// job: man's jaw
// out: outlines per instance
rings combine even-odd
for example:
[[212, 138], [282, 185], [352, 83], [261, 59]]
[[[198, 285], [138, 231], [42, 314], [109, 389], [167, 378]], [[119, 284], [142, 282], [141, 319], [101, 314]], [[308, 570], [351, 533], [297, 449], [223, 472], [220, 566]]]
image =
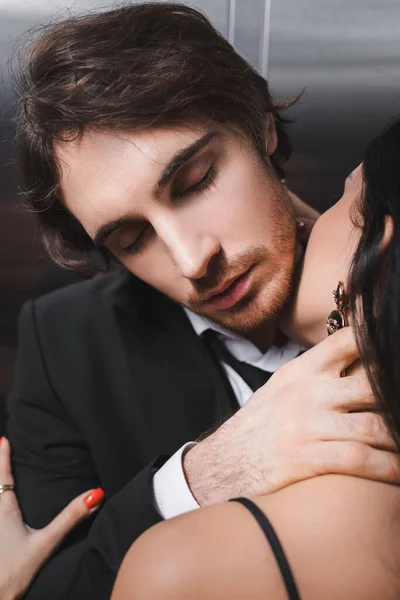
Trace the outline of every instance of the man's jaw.
[[192, 310], [212, 320], [225, 328], [250, 340], [264, 351], [275, 342], [279, 314], [286, 302], [291, 288], [291, 277], [293, 273], [293, 266], [285, 271], [268, 280], [260, 264], [255, 270], [251, 289], [242, 299], [229, 309], [223, 310], [204, 304], [194, 307], [187, 305]]

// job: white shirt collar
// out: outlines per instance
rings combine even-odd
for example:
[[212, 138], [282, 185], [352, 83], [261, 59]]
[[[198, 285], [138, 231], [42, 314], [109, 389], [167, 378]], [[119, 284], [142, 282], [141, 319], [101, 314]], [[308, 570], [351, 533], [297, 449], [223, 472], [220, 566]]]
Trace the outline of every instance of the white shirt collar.
[[296, 357], [304, 349], [297, 341], [290, 339], [283, 347], [272, 346], [264, 353], [257, 348], [252, 342], [218, 324], [206, 317], [193, 312], [185, 307], [183, 307], [197, 335], [201, 336], [207, 329], [211, 329], [220, 334], [220, 337], [230, 352], [239, 360], [245, 361], [269, 372], [273, 372], [290, 360]]
[[211, 329], [221, 334], [226, 337], [236, 339], [243, 339], [242, 337], [227, 329], [217, 323], [206, 317], [198, 314], [185, 307], [183, 307], [194, 329], [198, 336], [201, 336], [206, 330]]

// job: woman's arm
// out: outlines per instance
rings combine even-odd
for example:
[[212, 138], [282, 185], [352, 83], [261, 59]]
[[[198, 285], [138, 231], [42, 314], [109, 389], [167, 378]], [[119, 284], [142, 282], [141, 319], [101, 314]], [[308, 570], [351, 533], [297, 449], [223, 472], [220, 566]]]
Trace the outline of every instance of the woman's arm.
[[[400, 597], [400, 579], [397, 575], [400, 553], [398, 541], [400, 525], [395, 513], [400, 506], [400, 491], [396, 487], [350, 477], [331, 475], [308, 480], [256, 500], [271, 522], [280, 540], [290, 564], [303, 600], [378, 600], [393, 600]], [[205, 508], [157, 525], [143, 535], [131, 548], [123, 563], [111, 600], [165, 600], [182, 598], [191, 600], [216, 599], [260, 599], [287, 600], [287, 594], [273, 554], [263, 533], [250, 513], [238, 503], [231, 502]]]

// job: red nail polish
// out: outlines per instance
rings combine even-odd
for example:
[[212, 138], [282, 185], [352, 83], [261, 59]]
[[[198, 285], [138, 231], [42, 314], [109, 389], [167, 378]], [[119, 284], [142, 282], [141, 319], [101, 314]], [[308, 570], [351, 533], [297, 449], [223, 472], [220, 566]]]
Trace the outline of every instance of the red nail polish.
[[104, 498], [105, 494], [102, 488], [97, 488], [88, 494], [84, 499], [85, 504], [88, 509], [94, 508], [100, 504]]

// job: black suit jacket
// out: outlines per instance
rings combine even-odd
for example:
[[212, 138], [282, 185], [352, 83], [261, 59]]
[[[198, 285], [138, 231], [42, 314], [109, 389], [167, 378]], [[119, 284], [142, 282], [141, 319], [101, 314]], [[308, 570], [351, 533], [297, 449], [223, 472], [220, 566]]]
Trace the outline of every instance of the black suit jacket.
[[183, 309], [124, 270], [120, 270], [97, 278], [59, 290], [23, 307], [19, 324], [19, 342], [13, 387], [9, 399], [9, 421], [8, 434], [13, 448], [13, 465], [18, 495], [26, 523], [36, 528], [46, 525], [72, 498], [90, 488], [103, 487], [106, 497], [105, 503], [97, 515], [74, 531], [61, 549], [41, 571], [26, 596], [30, 600], [100, 600], [109, 598], [117, 571], [126, 552], [140, 534], [161, 519], [154, 507], [152, 493], [152, 477], [156, 468], [186, 441], [193, 440], [229, 414], [231, 403], [224, 378], [193, 329]]

